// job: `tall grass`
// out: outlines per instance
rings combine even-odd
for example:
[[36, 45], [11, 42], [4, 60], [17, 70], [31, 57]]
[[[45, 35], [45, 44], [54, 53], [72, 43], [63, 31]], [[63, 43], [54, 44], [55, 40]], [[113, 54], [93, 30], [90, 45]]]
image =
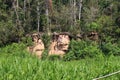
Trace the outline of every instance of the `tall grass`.
[[[104, 57], [100, 58], [86, 59], [82, 59], [78, 61], [67, 61], [69, 62], [62, 61], [56, 60], [58, 61], [41, 60], [35, 57], [34, 57], [26, 52], [23, 48], [25, 45], [18, 44], [14, 44], [11, 46], [11, 49], [13, 45], [14, 45], [13, 51], [10, 52], [7, 47], [10, 47], [10, 46], [5, 47], [0, 49], [0, 80], [91, 80], [94, 78], [102, 76], [116, 71], [120, 70], [120, 57], [116, 57], [112, 56], [106, 58]], [[117, 74], [110, 77], [103, 79], [104, 80], [120, 80], [120, 74]], [[18, 46], [22, 48], [16, 48]], [[17, 50], [15, 51], [14, 51], [15, 49]], [[16, 45], [16, 47], [14, 46]]]

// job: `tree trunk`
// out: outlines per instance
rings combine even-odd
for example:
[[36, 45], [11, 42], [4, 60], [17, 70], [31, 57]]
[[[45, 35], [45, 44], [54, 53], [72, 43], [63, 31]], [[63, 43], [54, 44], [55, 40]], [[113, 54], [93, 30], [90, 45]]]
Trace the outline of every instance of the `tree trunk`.
[[26, 26], [26, 0], [24, 0], [24, 24], [23, 25], [25, 29]]
[[46, 27], [48, 35], [50, 32], [50, 27], [49, 22], [50, 24], [49, 17], [49, 2], [50, 1], [46, 0], [46, 25], [47, 29]]
[[31, 26], [32, 28], [31, 22], [32, 18], [31, 20], [31, 9], [32, 11], [31, 7], [30, 2], [31, 4], [30, 0], [27, 0], [28, 8], [27, 6], [26, 17], [27, 28], [29, 26], [28, 30], [29, 29], [30, 29]]
[[76, 22], [76, 0], [73, 0], [73, 20], [74, 18], [73, 22], [74, 20], [74, 26]]
[[14, 0], [13, 3], [14, 12], [15, 12], [17, 20], [16, 18], [16, 26], [19, 28], [17, 29], [22, 29], [21, 22], [19, 18], [18, 10], [19, 6], [18, 2], [19, 4], [18, 0]]
[[79, 20], [81, 20], [81, 16], [82, 4], [83, 0], [80, 0], [79, 5]]
[[49, 9], [52, 14], [52, 0], [47, 0], [49, 1], [48, 4], [49, 2], [48, 6], [49, 4]]
[[24, 22], [26, 19], [26, 8], [27, 0], [24, 0]]
[[40, 4], [38, 0], [37, 9], [37, 16], [38, 20], [37, 21], [38, 27], [37, 30], [39, 34], [40, 26]]

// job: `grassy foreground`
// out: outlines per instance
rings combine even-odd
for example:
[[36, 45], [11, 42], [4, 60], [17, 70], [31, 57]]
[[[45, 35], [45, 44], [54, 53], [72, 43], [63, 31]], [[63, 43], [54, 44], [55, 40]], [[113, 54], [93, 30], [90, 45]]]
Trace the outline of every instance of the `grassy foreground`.
[[[120, 57], [113, 57], [109, 59], [89, 59], [77, 61], [66, 62], [60, 61], [43, 61], [33, 58], [24, 58], [13, 56], [8, 57], [4, 56], [5, 57], [0, 57], [0, 80], [91, 80], [96, 77], [102, 76], [109, 73], [116, 71], [120, 69]], [[120, 80], [120, 74], [116, 74], [118, 75], [114, 75], [108, 78], [105, 78], [105, 80]]]
[[[116, 71], [120, 70], [120, 57], [116, 57], [112, 56], [105, 58], [105, 57], [90, 59], [84, 59], [77, 61], [71, 61], [67, 62], [63, 61], [56, 61], [42, 60], [35, 58], [37, 57], [32, 57], [31, 55], [27, 54], [27, 52], [18, 48], [12, 49], [12, 46], [10, 50], [10, 48], [5, 48], [3, 51], [1, 48], [0, 61], [0, 80], [91, 80], [94, 78], [102, 76]], [[110, 77], [102, 79], [103, 80], [120, 80], [120, 74], [117, 74]], [[17, 50], [16, 52], [13, 51]], [[11, 49], [12, 51], [10, 51]]]

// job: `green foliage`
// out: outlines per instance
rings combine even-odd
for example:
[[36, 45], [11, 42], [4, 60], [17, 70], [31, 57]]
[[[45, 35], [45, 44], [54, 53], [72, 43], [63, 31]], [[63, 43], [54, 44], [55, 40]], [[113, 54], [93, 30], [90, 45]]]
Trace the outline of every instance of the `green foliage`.
[[40, 59], [45, 60], [48, 58], [48, 50], [46, 48], [42, 54], [42, 58]]
[[[118, 71], [120, 66], [120, 57], [115, 57], [112, 55], [108, 57], [99, 58], [97, 57], [92, 59], [88, 58], [76, 61], [71, 61], [67, 62], [61, 61], [58, 60], [59, 59], [56, 55], [54, 58], [51, 59], [55, 59], [54, 61], [44, 60], [41, 61], [41, 60], [35, 57], [33, 57], [25, 50], [26, 46], [22, 43], [18, 44], [14, 43], [12, 44], [2, 48], [0, 48], [0, 80], [25, 80], [27, 79], [32, 80], [36, 80], [40, 79], [45, 80], [65, 80], [91, 80], [94, 78], [95, 78], [106, 75], [110, 73]], [[119, 80], [120, 78], [119, 74], [118, 74], [105, 78], [105, 80]], [[80, 43], [83, 44], [85, 44], [85, 42]], [[75, 42], [74, 43], [75, 45]], [[57, 60], [56, 59], [57, 57]]]
[[42, 40], [45, 46], [45, 48], [49, 48], [51, 38], [52, 37], [46, 34], [45, 34], [43, 35], [42, 36]]
[[86, 25], [86, 30], [89, 31], [98, 31], [99, 30], [101, 26], [98, 26], [100, 25], [95, 22], [93, 22], [91, 23]]
[[96, 57], [100, 55], [102, 55], [102, 51], [98, 48], [100, 47], [94, 43], [87, 42], [83, 41], [76, 41], [72, 40], [70, 44], [69, 50], [67, 54], [65, 55], [64, 59], [67, 60], [75, 60], [82, 59], [87, 57], [91, 58]]
[[26, 45], [22, 43], [17, 44], [19, 43], [14, 43], [10, 45], [5, 46], [7, 47], [1, 48], [0, 53], [1, 51], [0, 55], [12, 56], [16, 56], [23, 57], [23, 58], [29, 54], [26, 50]]
[[102, 47], [101, 45], [102, 50], [105, 55], [118, 55], [116, 56], [120, 55], [120, 47], [116, 44], [115, 43], [113, 44], [110, 42], [102, 44]]
[[50, 55], [50, 57], [49, 55], [47, 59], [53, 61], [60, 60], [62, 58], [58, 55]]
[[[14, 31], [15, 29], [13, 26], [14, 24], [12, 23], [12, 21], [4, 22], [4, 21], [2, 21], [0, 22], [0, 46], [10, 41], [9, 40], [12, 40], [12, 37], [14, 37], [16, 32]], [[13, 36], [11, 37], [11, 36]], [[11, 39], [10, 39], [11, 38]]]
[[[13, 46], [12, 49], [14, 49], [14, 53], [13, 51], [12, 54], [16, 54], [16, 55], [17, 56], [8, 54], [8, 55], [3, 54], [1, 55], [0, 53], [0, 80], [27, 80], [25, 79], [34, 80], [48, 80], [68, 80], [93, 80], [91, 79], [106, 75], [113, 72], [118, 71], [120, 66], [120, 57], [117, 57], [111, 56], [107, 58], [103, 58], [85, 59], [77, 61], [63, 62], [65, 61], [50, 61], [46, 60], [42, 61], [34, 57], [27, 55], [23, 56], [19, 56], [27, 53], [22, 52], [23, 50], [23, 44], [12, 44], [11, 46]], [[120, 78], [119, 74], [118, 74], [105, 78], [105, 80], [119, 80]], [[1, 49], [5, 51], [6, 50], [4, 49], [9, 50], [5, 47]], [[18, 53], [17, 55], [19, 49], [19, 52], [21, 49], [20, 55]], [[10, 49], [10, 45], [9, 47]], [[20, 48], [17, 48], [18, 47]]]
[[[90, 0], [84, 0], [82, 4], [83, 4], [81, 13], [79, 13], [79, 0], [76, 0], [76, 6], [74, 6], [74, 0], [73, 2], [68, 0], [62, 1], [58, 0], [54, 0], [52, 1], [53, 3], [52, 12], [51, 10], [47, 10], [49, 11], [48, 19], [49, 17], [48, 23], [46, 17], [46, 7], [47, 6], [43, 5], [47, 3], [43, 0], [39, 0], [40, 4], [40, 15], [37, 15], [38, 0], [34, 0], [26, 1], [26, 4], [24, 4], [24, 0], [20, 1], [18, 1], [18, 7], [16, 7], [17, 11], [15, 13], [15, 8], [13, 8], [13, 2], [15, 1], [9, 0], [0, 0], [0, 42], [0, 46], [3, 45], [5, 45], [12, 42], [16, 42], [20, 40], [22, 38], [23, 41], [23, 35], [34, 31], [38, 31], [37, 28], [37, 21], [39, 16], [40, 18], [40, 30], [38, 30], [42, 32], [46, 31], [55, 32], [53, 31], [60, 32], [69, 32], [73, 34], [77, 34], [81, 32], [85, 33], [89, 31], [93, 31], [96, 30], [101, 36], [105, 35], [106, 36], [110, 36], [115, 39], [118, 38], [119, 38], [120, 31], [119, 27], [119, 23], [120, 5], [119, 0], [94, 0], [88, 1]], [[79, 14], [81, 14], [81, 20], [79, 20]], [[48, 45], [47, 41], [45, 41], [47, 45], [46, 47], [48, 47]], [[110, 13], [108, 16], [105, 12]]]
[[102, 10], [107, 7], [111, 4], [112, 0], [99, 0], [99, 3], [100, 7]]
[[40, 59], [45, 60], [55, 61], [58, 60], [62, 60], [62, 57], [58, 55], [48, 55], [49, 51], [47, 49], [43, 51], [45, 52], [42, 53], [42, 58]]
[[76, 60], [76, 56], [73, 51], [70, 51], [64, 55], [63, 60], [66, 61]]
[[[40, 79], [41, 80], [47, 80], [45, 79], [52, 80], [92, 80], [93, 78], [102, 76], [115, 71], [119, 70], [120, 64], [120, 38], [119, 40], [120, 34], [120, 25], [119, 20], [120, 8], [120, 4], [119, 0], [83, 0], [82, 12], [80, 13], [79, 12], [79, 1], [81, 0], [53, 0], [53, 11], [48, 10], [49, 15], [48, 16], [49, 20], [47, 24], [46, 14], [45, 12], [46, 8], [44, 0], [31, 0], [26, 1], [26, 4], [24, 4], [24, 0], [18, 0], [18, 6], [17, 10], [18, 16], [17, 16], [15, 12], [15, 8], [13, 6], [13, 0], [0, 0], [0, 46], [6, 46], [2, 48], [0, 48], [0, 80], [36, 80]], [[75, 42], [77, 41], [71, 41], [70, 45], [69, 50], [63, 59], [67, 61], [81, 59], [80, 61], [76, 61], [66, 62], [58, 61], [59, 57], [60, 56], [52, 56], [48, 57], [48, 50], [47, 50], [50, 44], [51, 37], [46, 34], [42, 36], [42, 39], [45, 45], [46, 49], [43, 54], [42, 59], [47, 59], [54, 60], [54, 62], [52, 61], [42, 61], [35, 58], [37, 57], [33, 57], [25, 50], [27, 45], [32, 45], [32, 41], [31, 38], [29, 38], [23, 37], [23, 35], [28, 33], [29, 32], [37, 31], [37, 18], [38, 20], [37, 11], [37, 2], [39, 1], [40, 3], [40, 31], [47, 31], [48, 27], [52, 32], [57, 31], [66, 31], [71, 33], [74, 34], [81, 32], [85, 33], [89, 31], [93, 31], [96, 30], [99, 34], [101, 36], [100, 41], [102, 42], [100, 50], [99, 45], [91, 42], [81, 41]], [[119, 74], [115, 75], [110, 77], [111, 78], [106, 78], [106, 80], [120, 80], [120, 78]], [[17, 41], [22, 40], [22, 42], [26, 43], [27, 41], [27, 44], [19, 43], [20, 44], [15, 43], [8, 45], [10, 43], [15, 42], [19, 42]], [[110, 55], [108, 59], [103, 57], [103, 53], [106, 55]], [[81, 20], [78, 19], [79, 15], [79, 14], [83, 14], [81, 16]], [[75, 6], [74, 7], [73, 1], [77, 1]], [[18, 21], [17, 17], [20, 17], [19, 18], [20, 23], [18, 23]], [[117, 55], [119, 57], [114, 57], [114, 55], [116, 56]], [[76, 16], [76, 22], [74, 19]], [[89, 58], [87, 57], [91, 58], [93, 59], [87, 59]]]
[[110, 31], [112, 27], [111, 27], [113, 24], [114, 23], [111, 17], [109, 16], [104, 15], [102, 16], [101, 17], [97, 19], [96, 23], [101, 27], [100, 30], [105, 30], [110, 29]]
[[32, 46], [33, 44], [32, 38], [29, 36], [25, 36], [27, 37], [23, 37], [21, 38], [21, 42], [22, 42], [28, 46]]

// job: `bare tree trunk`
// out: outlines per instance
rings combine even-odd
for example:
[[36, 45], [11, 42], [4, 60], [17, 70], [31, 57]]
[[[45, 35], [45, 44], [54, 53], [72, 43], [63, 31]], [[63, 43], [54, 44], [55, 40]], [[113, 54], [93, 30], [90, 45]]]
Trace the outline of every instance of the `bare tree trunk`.
[[46, 12], [47, 24], [46, 23], [47, 31], [48, 35], [50, 33], [50, 29], [49, 20], [49, 2], [50, 1], [46, 0]]
[[49, 2], [48, 1], [49, 5], [49, 9], [52, 14], [53, 9], [52, 6], [52, 0], [48, 0]]
[[70, 5], [71, 9], [70, 7], [71, 15], [71, 27], [74, 26], [75, 26], [76, 22], [76, 0], [70, 0]]
[[81, 16], [82, 4], [83, 0], [80, 0], [79, 5], [79, 20], [81, 20]]
[[24, 0], [24, 19], [25, 21], [26, 13], [26, 0]]
[[19, 4], [18, 0], [13, 0], [13, 1], [12, 5], [16, 16], [15, 22], [16, 20], [16, 25], [17, 33], [15, 37], [19, 40], [17, 41], [20, 42], [20, 38], [23, 34], [24, 30], [21, 23], [19, 15]]
[[38, 20], [37, 21], [38, 27], [37, 30], [39, 34], [40, 26], [40, 4], [38, 0], [37, 9], [37, 16]]
[[26, 0], [24, 0], [24, 23], [23, 25], [25, 28], [26, 24]]
[[21, 23], [19, 17], [18, 10], [19, 6], [18, 2], [19, 4], [18, 0], [14, 0], [13, 2], [13, 6], [16, 16], [17, 20], [16, 18], [16, 22], [17, 28], [18, 26], [21, 30], [22, 28]]
[[74, 25], [76, 22], [76, 0], [73, 0], [73, 13]]
[[73, 0], [70, 0], [70, 13], [71, 11], [70, 16], [70, 22], [72, 28], [73, 26], [73, 13], [74, 15], [73, 11], [74, 13], [73, 6]]
[[[29, 26], [30, 28], [31, 24], [31, 9], [30, 0], [27, 0], [28, 8], [27, 6], [26, 17], [27, 26]], [[30, 29], [29, 27], [28, 29]]]
[[19, 6], [19, 4], [18, 0], [15, 0], [17, 4], [16, 3], [17, 10]]

